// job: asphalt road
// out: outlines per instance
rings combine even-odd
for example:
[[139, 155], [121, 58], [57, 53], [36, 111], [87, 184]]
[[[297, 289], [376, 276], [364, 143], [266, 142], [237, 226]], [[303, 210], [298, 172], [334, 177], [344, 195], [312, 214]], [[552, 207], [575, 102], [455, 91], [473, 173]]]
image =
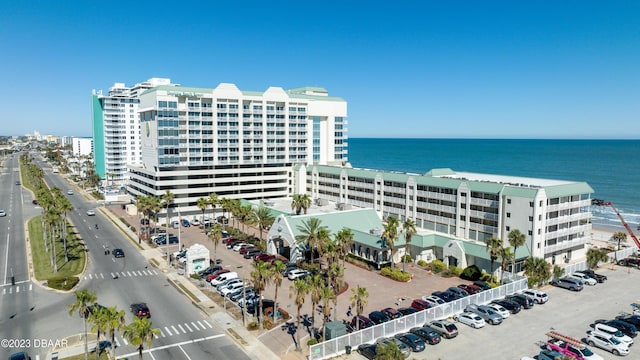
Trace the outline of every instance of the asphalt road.
[[[87, 269], [81, 280], [79, 288], [95, 291], [99, 303], [105, 306], [117, 306], [127, 312], [126, 323], [133, 321], [133, 314], [129, 313], [130, 303], [146, 302], [151, 310], [153, 326], [160, 329], [161, 335], [153, 341], [152, 359], [197, 359], [210, 358], [213, 354], [222, 359], [244, 359], [248, 358], [233, 341], [226, 336], [223, 330], [199, 311], [182, 295], [170, 286], [164, 274], [149, 264], [136, 247], [97, 211], [95, 216], [86, 216], [86, 210], [97, 206], [82, 197], [76, 188], [73, 195], [66, 195], [75, 208], [68, 216], [79, 234], [85, 240], [89, 256]], [[60, 294], [39, 288], [28, 282], [23, 284], [27, 289], [2, 296], [0, 328], [0, 338], [45, 339], [51, 342], [83, 331], [82, 319], [78, 316], [68, 317], [68, 305], [76, 300], [74, 293]], [[46, 179], [50, 186], [56, 186], [62, 189], [65, 195], [70, 187], [65, 180], [45, 169]], [[118, 334], [116, 340], [118, 356], [134, 354], [137, 350]], [[6, 185], [11, 181], [11, 190], [19, 188], [11, 178], [3, 174], [0, 195], [4, 204]], [[25, 251], [22, 236], [9, 244], [10, 252]], [[117, 259], [104, 253], [106, 249], [122, 248], [126, 257]], [[32, 346], [29, 350], [32, 357], [45, 358], [46, 348]], [[26, 269], [25, 258], [22, 254], [11, 266], [21, 265]], [[2, 348], [0, 352], [0, 357], [6, 357], [16, 349]], [[22, 222], [20, 218], [14, 213], [14, 221]], [[32, 206], [29, 199], [23, 206]], [[9, 313], [13, 318], [5, 318]]]
[[[511, 316], [500, 325], [494, 326], [488, 325], [480, 329], [473, 329], [463, 324], [457, 323], [460, 335], [452, 340], [443, 339], [440, 344], [433, 346], [428, 345], [425, 351], [411, 354], [410, 359], [464, 360], [469, 359], [479, 360], [512, 359], [520, 359], [525, 356], [533, 357], [540, 352], [540, 343], [547, 340], [545, 334], [553, 329], [565, 335], [580, 339], [584, 339], [591, 323], [597, 319], [612, 319], [621, 312], [631, 312], [631, 303], [637, 301], [640, 295], [635, 289], [640, 278], [640, 270], [616, 266], [614, 271], [607, 268], [598, 270], [598, 272], [608, 276], [609, 280], [605, 283], [587, 287], [581, 292], [572, 292], [564, 289], [552, 287], [544, 288], [550, 299], [546, 304], [536, 305], [532, 308]], [[603, 349], [591, 347], [592, 351], [606, 360], [619, 358]], [[627, 359], [640, 359], [640, 351], [635, 343]], [[355, 356], [364, 359], [360, 354]]]

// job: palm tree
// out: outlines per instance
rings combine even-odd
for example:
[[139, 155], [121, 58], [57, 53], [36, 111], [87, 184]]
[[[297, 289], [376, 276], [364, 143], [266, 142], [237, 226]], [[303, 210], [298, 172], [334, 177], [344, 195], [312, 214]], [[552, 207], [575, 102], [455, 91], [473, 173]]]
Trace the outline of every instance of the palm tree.
[[148, 237], [149, 224], [146, 217], [150, 202], [149, 201], [147, 196], [138, 195], [135, 199], [135, 203], [138, 213], [142, 215], [141, 223], [142, 225], [140, 226], [141, 230], [141, 234], [143, 226], [145, 230], [145, 238]]
[[[409, 218], [407, 218], [403, 223], [403, 227], [405, 235], [405, 248], [406, 250], [411, 242], [411, 240], [412, 236], [416, 234], [416, 226], [415, 221]], [[403, 273], [405, 270], [406, 259], [407, 253], [410, 254], [410, 253], [407, 249], [405, 255], [403, 258]]]
[[260, 240], [263, 241], [263, 230], [270, 228], [273, 223], [275, 219], [270, 210], [264, 207], [259, 207], [254, 210], [253, 215], [255, 222], [258, 226], [260, 231]]
[[[196, 202], [196, 206], [201, 210], [202, 214], [201, 220], [201, 224], [203, 224], [204, 224], [204, 216], [205, 211], [209, 203], [207, 199], [200, 197], [202, 198], [198, 198]], [[204, 227], [204, 225], [203, 225], [203, 229]]]
[[608, 261], [609, 258], [607, 253], [599, 249], [594, 248], [590, 248], [587, 252], [586, 256], [587, 260], [588, 267], [592, 269], [595, 269], [598, 265], [598, 263]]
[[61, 211], [63, 215], [62, 219], [63, 225], [63, 243], [65, 259], [65, 263], [69, 261], [67, 248], [66, 244], [67, 236], [67, 213], [74, 209], [70, 201], [65, 197], [63, 197], [57, 206], [60, 212]]
[[112, 345], [115, 344], [115, 337], [116, 331], [121, 331], [125, 326], [125, 310], [119, 310], [115, 305], [114, 307], [106, 308], [106, 313], [105, 317], [107, 318], [106, 326], [104, 330], [109, 333], [109, 336], [111, 340], [112, 348], [111, 346], [112, 356], [110, 356], [114, 359], [116, 358], [115, 353], [115, 346]]
[[490, 263], [491, 261], [490, 269], [491, 275], [493, 278], [493, 271], [494, 273], [493, 265], [499, 256], [500, 249], [503, 247], [503, 243], [501, 239], [493, 237], [490, 238], [486, 240], [486, 250], [488, 253], [490, 257]]
[[389, 216], [386, 223], [383, 225], [384, 229], [382, 235], [383, 239], [385, 239], [386, 243], [389, 248], [390, 252], [390, 257], [391, 265], [392, 269], [394, 265], [393, 255], [395, 244], [398, 234], [399, 220], [394, 216]]
[[331, 315], [331, 309], [330, 302], [335, 301], [337, 297], [333, 290], [333, 289], [326, 287], [322, 287], [320, 294], [320, 300], [322, 303], [322, 311], [323, 319], [322, 326], [323, 342], [325, 339], [325, 328], [327, 320]]
[[302, 195], [300, 194], [294, 194], [292, 199], [291, 208], [296, 211], [296, 215], [300, 215], [300, 214], [302, 210], [302, 202], [303, 204]]
[[[314, 274], [306, 277], [305, 280], [307, 281], [310, 295], [312, 304], [312, 309], [316, 310], [316, 305], [320, 302], [322, 289], [325, 287], [324, 281], [320, 274]], [[312, 328], [315, 324], [315, 316], [312, 319]]]
[[[331, 281], [332, 290], [337, 294], [339, 293], [342, 287], [344, 275], [344, 266], [336, 262], [332, 262], [329, 266], [326, 273]], [[337, 305], [337, 296], [334, 301], [334, 321], [337, 317], [336, 311]]]
[[617, 252], [620, 251], [620, 246], [621, 242], [625, 242], [627, 238], [627, 233], [621, 231], [617, 231], [612, 235], [612, 239], [616, 241], [617, 241], [617, 246], [615, 255], [616, 257], [615, 259], [617, 263]]
[[87, 331], [87, 318], [90, 311], [90, 306], [94, 304], [98, 300], [94, 292], [90, 292], [85, 289], [83, 290], [75, 292], [76, 299], [75, 303], [69, 304], [69, 316], [76, 312], [80, 315], [83, 320], [84, 328], [85, 360], [88, 360], [88, 354]]
[[[364, 312], [364, 309], [368, 303], [368, 297], [369, 295], [367, 289], [358, 285], [355, 289], [351, 288], [352, 295], [349, 300], [356, 311], [356, 315], [358, 319], [360, 315]], [[359, 321], [356, 321], [357, 330], [359, 330]]]
[[152, 348], [151, 347], [154, 336], [158, 336], [160, 334], [160, 330], [156, 328], [152, 328], [152, 323], [145, 317], [139, 318], [135, 316], [133, 322], [125, 326], [123, 333], [123, 337], [127, 339], [133, 346], [137, 346], [139, 354], [139, 359], [143, 360], [143, 350], [145, 343], [148, 348]]
[[307, 282], [303, 279], [296, 279], [290, 287], [290, 298], [295, 296], [295, 303], [297, 307], [297, 324], [296, 326], [298, 330], [297, 332], [297, 337], [296, 350], [300, 352], [299, 342], [300, 344], [300, 328], [301, 314], [300, 316], [301, 309], [304, 304], [305, 298], [309, 291]]
[[498, 255], [501, 260], [501, 284], [504, 277], [504, 272], [505, 272], [507, 268], [509, 263], [514, 257], [513, 253], [511, 252], [511, 248], [505, 247], [500, 247]]
[[166, 190], [164, 194], [162, 196], [163, 204], [165, 208], [166, 214], [166, 235], [167, 239], [166, 244], [167, 259], [167, 263], [171, 262], [170, 261], [169, 242], [169, 208], [174, 199], [174, 195], [170, 190]]
[[[278, 290], [281, 285], [282, 285], [282, 281], [284, 277], [284, 272], [287, 266], [281, 261], [275, 261], [272, 266], [270, 270], [269, 277], [270, 282], [275, 286], [274, 304], [277, 304]], [[274, 323], [276, 320], [276, 310], [273, 313], [273, 317]]]
[[211, 206], [212, 210], [212, 221], [215, 221], [215, 210], [217, 206], [220, 202], [217, 194], [215, 193], [210, 193], [209, 196], [208, 201], [208, 205]]
[[321, 219], [313, 217], [309, 219], [304, 221], [302, 225], [298, 225], [297, 228], [299, 230], [300, 234], [295, 237], [298, 244], [303, 245], [311, 250], [311, 263], [313, 263], [313, 253], [318, 241], [318, 233], [323, 226], [321, 224]]
[[515, 264], [517, 251], [517, 248], [525, 245], [526, 241], [526, 235], [522, 233], [517, 229], [513, 229], [508, 234], [508, 240], [509, 244], [513, 247], [513, 253], [512, 266], [511, 273], [515, 274], [516, 272]]
[[551, 265], [542, 258], [530, 257], [525, 260], [523, 265], [524, 275], [528, 277], [529, 286], [539, 286], [545, 283], [551, 276]]
[[[322, 227], [318, 229], [317, 235], [316, 250], [318, 251], [319, 257], [323, 257], [325, 254], [325, 249], [327, 248], [327, 244], [331, 241], [331, 235], [330, 230], [326, 227]], [[320, 262], [320, 269], [322, 267]]]
[[307, 210], [311, 207], [311, 197], [307, 194], [303, 194], [300, 199], [301, 205], [305, 215], [307, 214]]
[[91, 330], [97, 333], [96, 341], [97, 340], [96, 352], [96, 356], [97, 360], [99, 360], [100, 356], [100, 337], [106, 332], [107, 324], [109, 320], [107, 317], [107, 308], [102, 308], [89, 312], [88, 321], [93, 324]]
[[208, 235], [209, 237], [213, 242], [214, 246], [214, 260], [218, 259], [217, 258], [217, 247], [222, 237], [222, 229], [221, 225], [216, 223], [212, 228]]
[[343, 267], [344, 267], [347, 255], [348, 255], [351, 248], [353, 242], [354, 234], [349, 228], [343, 228], [336, 234], [335, 238], [338, 244], [340, 256], [343, 261]]
[[253, 208], [249, 205], [242, 205], [238, 210], [238, 216], [240, 220], [242, 223], [242, 230], [243, 234], [245, 232], [245, 228], [247, 224], [251, 225], [253, 222], [253, 213], [254, 215]]
[[[269, 263], [261, 261], [257, 261], [252, 263], [254, 270], [250, 274], [252, 283], [255, 291], [258, 296], [259, 301], [258, 312], [257, 318], [258, 318], [259, 327], [262, 328], [262, 323], [261, 319], [262, 315], [262, 293], [266, 287], [270, 279], [270, 271], [271, 271]], [[277, 312], [277, 305], [274, 301], [274, 313]]]

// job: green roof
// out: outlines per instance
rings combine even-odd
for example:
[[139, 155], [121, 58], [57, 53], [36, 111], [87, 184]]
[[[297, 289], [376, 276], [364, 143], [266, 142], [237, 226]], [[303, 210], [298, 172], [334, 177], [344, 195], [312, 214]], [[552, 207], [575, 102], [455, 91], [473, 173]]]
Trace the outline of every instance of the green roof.
[[[313, 100], [326, 101], [337, 101], [344, 102], [344, 98], [330, 96], [314, 95], [299, 93], [302, 89], [320, 92], [327, 92], [325, 89], [317, 87], [303, 87], [289, 90], [285, 90], [288, 96], [292, 98]], [[159, 90], [187, 93], [192, 93], [196, 96], [203, 94], [211, 94], [216, 88], [191, 87], [167, 85], [159, 85], [143, 92], [142, 94], [152, 93]], [[260, 91], [240, 90], [241, 93], [246, 96], [263, 96], [265, 91]]]
[[381, 221], [374, 209], [355, 209], [323, 214], [292, 215], [287, 217], [287, 221], [295, 236], [299, 234], [298, 226], [304, 226], [303, 223], [311, 218], [317, 218], [321, 221], [321, 225], [326, 227], [333, 233], [337, 233], [345, 227], [350, 229], [368, 233], [373, 228], [382, 228]]
[[590, 194], [595, 192], [587, 183], [583, 182], [578, 182], [576, 183], [571, 183], [553, 186], [544, 187], [548, 199], [579, 194]]
[[433, 169], [424, 174], [427, 176], [440, 176], [451, 175], [455, 175], [455, 173], [452, 169], [448, 168], [442, 168], [438, 169]]
[[249, 206], [261, 208], [262, 207], [267, 208], [270, 212], [271, 215], [275, 218], [278, 216], [283, 214], [286, 215], [289, 213], [281, 211], [266, 206], [260, 205], [256, 205], [253, 203], [249, 201], [244, 199], [240, 199], [240, 205], [243, 206], [249, 205]]
[[[476, 242], [462, 240], [461, 242], [466, 255], [472, 256], [485, 259], [490, 259], [485, 244]], [[527, 246], [521, 246], [517, 248], [516, 255], [516, 259], [528, 258], [531, 255]]]
[[502, 193], [503, 195], [523, 198], [534, 199], [540, 189], [534, 188], [528, 188], [512, 186], [505, 186]]

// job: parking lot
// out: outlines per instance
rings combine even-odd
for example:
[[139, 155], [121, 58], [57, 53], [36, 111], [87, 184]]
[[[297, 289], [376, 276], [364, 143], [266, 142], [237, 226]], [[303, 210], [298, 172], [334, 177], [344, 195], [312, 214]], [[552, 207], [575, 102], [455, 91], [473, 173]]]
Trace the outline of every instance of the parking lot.
[[[640, 279], [640, 269], [615, 266], [614, 270], [603, 268], [596, 271], [609, 277], [607, 282], [593, 286], [588, 286], [581, 293], [548, 286], [543, 289], [549, 294], [549, 300], [546, 304], [536, 305], [531, 309], [510, 316], [500, 325], [488, 325], [480, 329], [473, 329], [465, 325], [457, 323], [460, 335], [452, 340], [443, 339], [440, 344], [432, 346], [428, 345], [425, 351], [411, 354], [410, 359], [468, 360], [520, 359], [525, 356], [533, 357], [539, 353], [541, 342], [547, 341], [546, 333], [553, 330], [574, 338], [584, 339], [591, 323], [598, 319], [612, 319], [621, 312], [632, 312], [630, 304], [638, 300], [640, 294], [637, 290], [637, 283]], [[597, 348], [590, 348], [593, 352], [608, 360], [619, 358], [605, 350]], [[640, 359], [640, 351], [634, 344], [627, 359]], [[356, 354], [357, 358], [365, 358]]]

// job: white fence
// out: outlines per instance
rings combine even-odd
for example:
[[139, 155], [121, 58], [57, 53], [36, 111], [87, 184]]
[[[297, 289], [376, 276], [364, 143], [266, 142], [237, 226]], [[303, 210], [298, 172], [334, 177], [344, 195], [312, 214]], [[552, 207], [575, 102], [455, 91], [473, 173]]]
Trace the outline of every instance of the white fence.
[[[346, 346], [351, 346], [354, 351], [361, 344], [375, 342], [377, 338], [393, 336], [398, 333], [406, 332], [414, 327], [420, 327], [433, 320], [447, 318], [463, 311], [468, 304], [484, 304], [505, 296], [528, 288], [527, 279], [516, 275], [516, 281], [448, 303], [393, 320], [373, 327], [354, 332], [310, 346], [309, 360], [316, 360], [326, 359], [340, 355], [346, 352]], [[637, 249], [632, 246], [609, 254], [610, 262], [616, 259], [622, 259], [636, 253]], [[588, 268], [586, 261], [564, 266], [565, 276]]]
[[505, 296], [528, 288], [527, 282], [527, 278], [520, 278], [513, 282], [485, 291], [448, 303], [412, 314], [381, 324], [369, 328], [354, 332], [310, 346], [310, 352], [309, 359], [314, 360], [324, 359], [343, 354], [346, 350], [346, 346], [351, 346], [354, 351], [361, 344], [374, 342], [377, 338], [393, 336], [395, 334], [409, 331], [412, 327], [420, 327], [433, 320], [451, 317], [455, 314], [463, 311], [466, 306], [473, 303], [478, 304], [488, 303], [495, 299], [501, 298]]

